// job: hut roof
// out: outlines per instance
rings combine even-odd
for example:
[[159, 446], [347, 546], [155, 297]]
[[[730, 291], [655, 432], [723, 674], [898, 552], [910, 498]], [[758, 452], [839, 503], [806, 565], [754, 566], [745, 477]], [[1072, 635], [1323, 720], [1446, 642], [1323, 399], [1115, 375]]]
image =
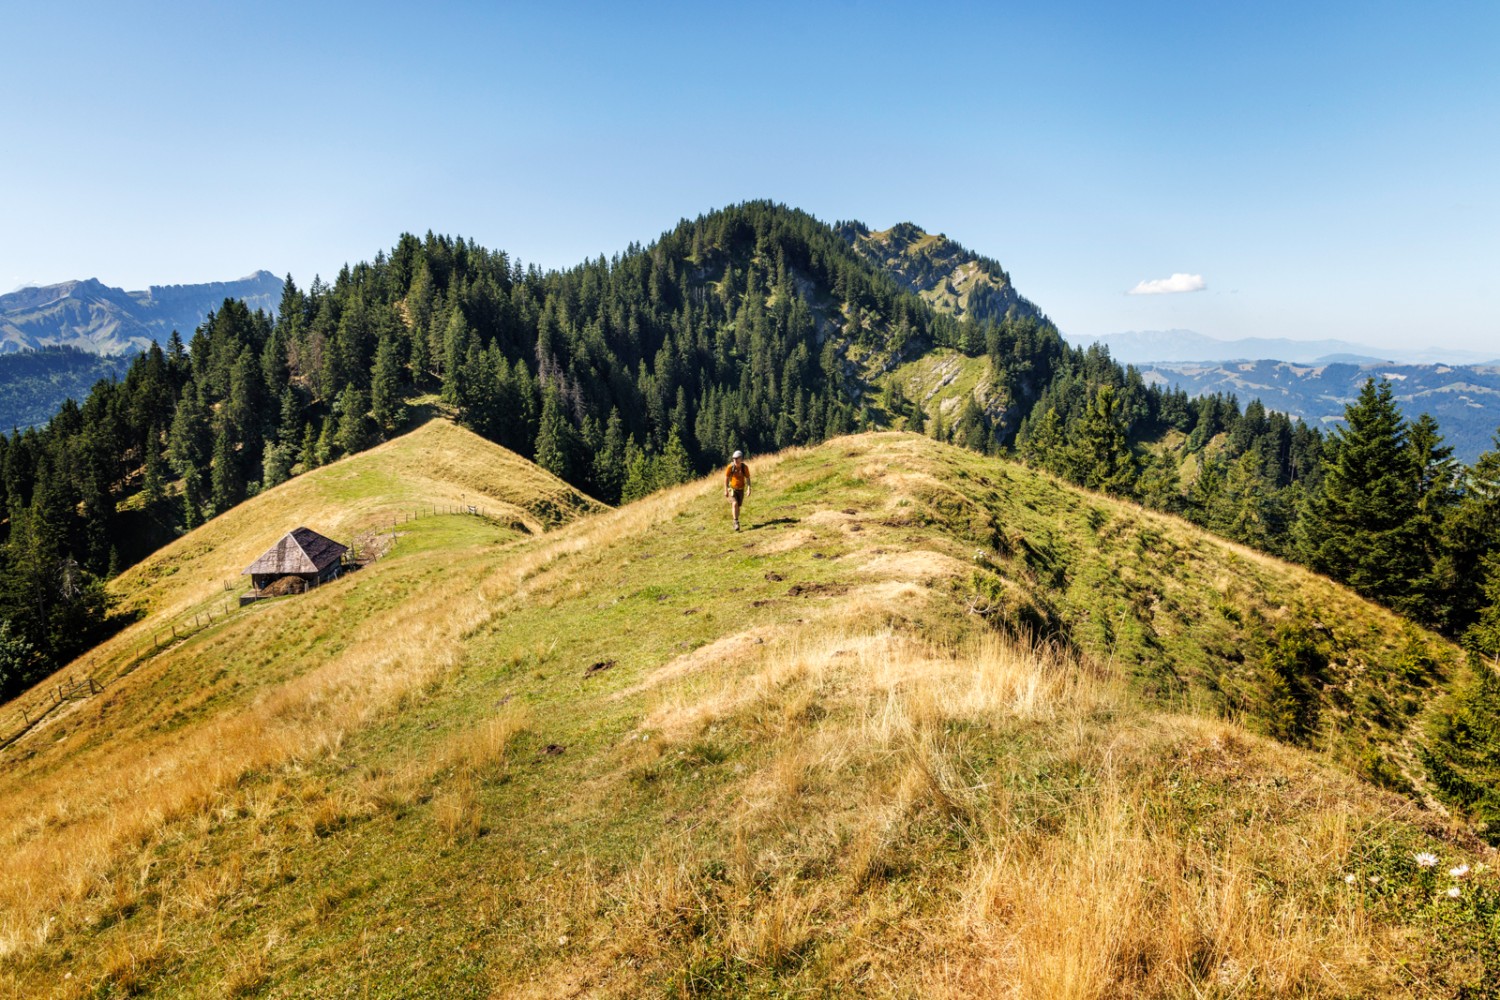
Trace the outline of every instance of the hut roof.
[[338, 561], [348, 548], [305, 527], [298, 527], [284, 536], [241, 574], [272, 574], [279, 575], [320, 573]]

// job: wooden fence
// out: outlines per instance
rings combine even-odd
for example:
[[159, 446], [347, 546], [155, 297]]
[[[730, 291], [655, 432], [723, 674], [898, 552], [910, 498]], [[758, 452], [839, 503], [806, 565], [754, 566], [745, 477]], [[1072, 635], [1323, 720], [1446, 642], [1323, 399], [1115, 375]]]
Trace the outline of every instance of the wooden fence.
[[0, 738], [0, 750], [9, 747], [61, 706], [71, 701], [89, 697], [102, 691], [105, 687], [91, 675], [77, 681], [71, 674], [66, 682], [59, 682], [50, 686], [41, 693], [41, 698], [12, 708], [12, 717], [6, 730], [8, 734]]

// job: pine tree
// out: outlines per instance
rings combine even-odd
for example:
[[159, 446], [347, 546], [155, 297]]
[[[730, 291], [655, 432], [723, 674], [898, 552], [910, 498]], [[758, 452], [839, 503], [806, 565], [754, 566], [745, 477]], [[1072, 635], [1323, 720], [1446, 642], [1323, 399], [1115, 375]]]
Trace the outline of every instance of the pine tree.
[[1484, 579], [1483, 565], [1486, 558], [1500, 552], [1500, 433], [1496, 434], [1493, 448], [1485, 452], [1461, 477], [1461, 497], [1446, 517], [1443, 527], [1443, 566], [1442, 581], [1445, 586], [1449, 627], [1457, 631], [1474, 622], [1484, 603], [1476, 582]]
[[655, 479], [656, 469], [655, 465], [651, 460], [632, 440], [626, 447], [626, 474], [621, 496], [621, 503], [629, 503], [642, 498], [655, 490], [659, 486]]
[[1154, 453], [1147, 456], [1137, 480], [1136, 488], [1141, 503], [1155, 510], [1177, 513], [1183, 508], [1180, 473], [1175, 461], [1166, 453]]
[[160, 432], [153, 424], [146, 437], [142, 491], [142, 499], [147, 510], [155, 510], [165, 498], [166, 492], [159, 446]]
[[611, 410], [606, 426], [602, 445], [594, 455], [592, 477], [601, 499], [608, 503], [614, 504], [619, 502], [626, 472], [624, 425], [617, 407]]
[[655, 477], [658, 488], [675, 485], [687, 482], [693, 478], [692, 469], [686, 450], [677, 432], [673, 430], [670, 435], [666, 447], [657, 460], [657, 471]]
[[223, 513], [245, 498], [245, 483], [229, 428], [226, 424], [217, 435], [214, 443], [210, 501], [215, 515]]
[[992, 441], [992, 437], [988, 421], [971, 393], [966, 399], [953, 426], [952, 432], [954, 443], [976, 451], [989, 452]]
[[[1481, 567], [1484, 582], [1482, 589], [1484, 604], [1476, 622], [1465, 631], [1463, 639], [1465, 647], [1478, 656], [1494, 661], [1500, 661], [1500, 554], [1492, 554], [1485, 558]], [[1500, 754], [1500, 745], [1496, 749]]]
[[1300, 548], [1309, 566], [1344, 582], [1366, 596], [1404, 610], [1424, 567], [1417, 531], [1419, 470], [1388, 381], [1366, 381], [1357, 400], [1345, 407], [1346, 424], [1335, 431], [1328, 443], [1329, 457], [1321, 484], [1301, 521]]
[[296, 392], [290, 385], [283, 387], [279, 400], [278, 419], [274, 439], [295, 448], [298, 444], [303, 426], [301, 418], [301, 404]]
[[1113, 386], [1101, 385], [1094, 394], [1069, 444], [1081, 486], [1126, 496], [1132, 489], [1136, 474], [1136, 461], [1129, 445], [1120, 403]]
[[270, 489], [290, 479], [295, 457], [295, 446], [289, 442], [274, 442], [266, 446], [263, 454], [261, 484], [263, 489]]
[[461, 395], [459, 383], [463, 362], [467, 355], [471, 336], [468, 324], [461, 310], [455, 307], [451, 312], [445, 327], [442, 349], [439, 359], [442, 373], [442, 395], [445, 402], [457, 405]]
[[1413, 583], [1413, 598], [1407, 610], [1423, 621], [1443, 625], [1451, 624], [1452, 609], [1447, 579], [1451, 562], [1443, 549], [1444, 524], [1459, 500], [1459, 465], [1453, 457], [1453, 448], [1444, 444], [1437, 422], [1430, 414], [1424, 413], [1408, 427], [1408, 442], [1417, 476], [1416, 514], [1412, 528], [1421, 556], [1421, 575]]
[[560, 478], [567, 480], [572, 472], [572, 446], [573, 430], [566, 418], [560, 396], [555, 387], [549, 385], [544, 392], [541, 419], [535, 446], [535, 462]]
[[354, 454], [364, 449], [369, 443], [370, 433], [368, 411], [369, 402], [368, 395], [362, 390], [350, 384], [343, 392], [337, 401], [338, 420], [335, 442], [342, 454]]
[[327, 465], [339, 457], [340, 453], [338, 449], [336, 431], [336, 421], [331, 415], [323, 419], [316, 441], [314, 449], [314, 466], [321, 466]]
[[303, 424], [303, 431], [296, 461], [305, 472], [318, 466], [318, 437], [311, 421]]
[[371, 380], [371, 408], [373, 420], [383, 434], [394, 430], [396, 411], [400, 403], [400, 366], [395, 343], [390, 337], [383, 337], [378, 343]]
[[18, 693], [38, 676], [42, 664], [35, 646], [28, 638], [17, 630], [13, 630], [11, 620], [0, 620], [0, 699], [7, 699]]

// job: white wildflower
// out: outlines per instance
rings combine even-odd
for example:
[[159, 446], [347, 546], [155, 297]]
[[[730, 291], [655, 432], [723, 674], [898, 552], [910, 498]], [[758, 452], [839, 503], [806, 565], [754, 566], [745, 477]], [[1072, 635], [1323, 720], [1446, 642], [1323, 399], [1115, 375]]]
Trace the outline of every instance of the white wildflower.
[[1447, 891], [1447, 896], [1451, 898], [1458, 898], [1462, 892], [1458, 886], [1452, 886]]
[[1414, 858], [1415, 862], [1419, 867], [1428, 868], [1434, 867], [1438, 862], [1437, 856], [1428, 852], [1422, 852], [1416, 854]]
[[1456, 878], [1461, 878], [1468, 874], [1471, 868], [1466, 864], [1461, 864], [1449, 870], [1449, 876]]
[[1350, 873], [1345, 876], [1344, 880], [1346, 884], [1351, 885], [1355, 884], [1357, 880], [1354, 874]]

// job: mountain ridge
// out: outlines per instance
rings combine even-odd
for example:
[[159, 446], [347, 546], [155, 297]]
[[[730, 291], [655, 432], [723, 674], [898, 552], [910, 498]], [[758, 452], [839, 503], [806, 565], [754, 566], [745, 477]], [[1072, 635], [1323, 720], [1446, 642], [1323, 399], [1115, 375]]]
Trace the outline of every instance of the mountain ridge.
[[[757, 482], [740, 533], [730, 531], [717, 477], [693, 480], [616, 510], [594, 510], [537, 534], [468, 513], [391, 520], [429, 489], [409, 479], [441, 441], [503, 489], [519, 475], [567, 487], [467, 431], [437, 422], [274, 489], [193, 533], [116, 583], [161, 588], [142, 621], [98, 652], [95, 667], [139, 658], [143, 637], [177, 622], [183, 633], [0, 757], [0, 828], [10, 864], [0, 873], [1, 983], [19, 995], [333, 995], [358, 986], [377, 995], [663, 997], [706, 992], [985, 996], [1000, 975], [1029, 995], [1103, 996], [1273, 983], [1306, 996], [1417, 995], [1482, 987], [1494, 964], [1485, 936], [1499, 896], [1491, 851], [1459, 823], [1351, 774], [1421, 783], [1420, 724], [1457, 664], [1448, 645], [1325, 580], [1131, 504], [1071, 487], [1045, 474], [905, 433], [867, 433], [751, 459]], [[223, 598], [220, 577], [313, 502], [395, 542], [385, 558], [303, 596], [258, 602], [200, 629], [184, 624]], [[1277, 688], [1277, 655], [1303, 641], [1322, 659], [1320, 686]], [[1470, 874], [1445, 878], [1420, 866], [1426, 853]], [[1253, 731], [1285, 724], [1292, 744]]]
[[226, 298], [245, 300], [249, 308], [276, 312], [283, 280], [262, 269], [240, 279], [197, 284], [156, 285], [134, 292], [106, 285], [97, 278], [78, 279], [46, 286], [31, 286], [0, 296], [0, 353], [52, 346], [76, 347], [100, 354], [124, 354], [146, 349], [153, 343], [164, 343], [173, 330], [186, 337], [200, 325], [205, 315], [220, 306]]
[[1083, 347], [1095, 342], [1108, 347], [1113, 358], [1122, 364], [1217, 362], [1272, 360], [1301, 364], [1319, 364], [1339, 362], [1372, 363], [1489, 365], [1500, 364], [1500, 358], [1482, 352], [1434, 347], [1407, 349], [1379, 348], [1338, 339], [1307, 341], [1278, 338], [1255, 337], [1224, 340], [1186, 329], [1132, 331], [1089, 337], [1064, 334], [1070, 342]]
[[1500, 427], [1500, 365], [1408, 365], [1384, 363], [1327, 362], [1307, 365], [1275, 361], [1248, 361], [1240, 362], [1184, 362], [1173, 364], [1138, 364], [1137, 368], [1148, 382], [1179, 388], [1195, 397], [1213, 393], [1233, 394], [1243, 401], [1260, 399], [1267, 407], [1327, 429], [1343, 423], [1345, 407], [1357, 398], [1361, 385], [1369, 378], [1390, 380], [1394, 388], [1394, 397], [1409, 421], [1429, 412], [1441, 425], [1446, 442], [1453, 447], [1455, 457], [1469, 465], [1493, 445], [1495, 430]]

